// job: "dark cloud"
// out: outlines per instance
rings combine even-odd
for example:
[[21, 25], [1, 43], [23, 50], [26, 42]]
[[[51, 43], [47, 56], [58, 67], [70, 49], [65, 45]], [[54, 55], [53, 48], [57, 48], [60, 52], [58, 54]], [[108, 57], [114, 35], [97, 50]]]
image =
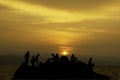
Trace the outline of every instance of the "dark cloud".
[[0, 11], [3, 10], [12, 10], [12, 9], [6, 6], [0, 4]]
[[71, 10], [84, 11], [89, 10], [87, 11], [92, 10], [100, 9], [101, 7], [108, 6], [117, 2], [119, 1], [117, 0], [26, 0], [24, 1], [30, 2], [34, 4], [36, 4], [40, 5], [38, 4], [51, 8], [49, 7], [53, 8], [67, 10]]

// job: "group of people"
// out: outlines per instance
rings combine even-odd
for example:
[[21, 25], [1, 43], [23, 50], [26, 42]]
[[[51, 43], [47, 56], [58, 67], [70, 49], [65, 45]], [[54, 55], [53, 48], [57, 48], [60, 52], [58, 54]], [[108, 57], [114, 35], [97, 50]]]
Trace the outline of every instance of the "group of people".
[[60, 64], [60, 63], [64, 64], [71, 63], [75, 63], [77, 60], [77, 56], [76, 58], [74, 54], [72, 54], [72, 55], [70, 59], [70, 61], [67, 56], [61, 56], [60, 58], [59, 54], [51, 54], [52, 56], [52, 58], [48, 58], [48, 61], [47, 59], [45, 63], [48, 64], [52, 64], [50, 63], [56, 64]]
[[[37, 56], [32, 56], [31, 61], [31, 63], [32, 67], [39, 66], [39, 56], [40, 54], [35, 55]], [[28, 50], [27, 53], [26, 52], [24, 57], [25, 59], [25, 64], [28, 65], [29, 64], [30, 56], [30, 52]]]
[[[31, 60], [31, 63], [32, 67], [38, 67], [41, 63], [44, 64], [70, 64], [68, 63], [74, 64], [78, 61], [77, 57], [73, 54], [71, 55], [70, 59], [66, 56], [59, 56], [59, 54], [51, 54], [52, 57], [47, 59], [45, 62], [46, 63], [39, 62], [39, 58], [40, 54], [35, 55], [37, 56], [32, 56], [32, 57], [30, 60], [30, 53], [28, 50], [26, 54], [25, 52], [25, 64], [28, 65], [30, 61]], [[90, 58], [90, 60], [88, 62], [88, 66], [92, 68], [91, 69], [93, 68], [94, 64], [92, 62], [92, 58]]]

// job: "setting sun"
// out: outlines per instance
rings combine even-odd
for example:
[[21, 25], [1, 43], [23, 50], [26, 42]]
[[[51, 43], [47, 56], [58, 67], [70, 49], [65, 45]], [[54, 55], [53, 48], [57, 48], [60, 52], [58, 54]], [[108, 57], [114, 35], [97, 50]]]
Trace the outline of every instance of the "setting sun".
[[68, 52], [67, 51], [63, 51], [62, 53], [64, 56], [68, 55]]

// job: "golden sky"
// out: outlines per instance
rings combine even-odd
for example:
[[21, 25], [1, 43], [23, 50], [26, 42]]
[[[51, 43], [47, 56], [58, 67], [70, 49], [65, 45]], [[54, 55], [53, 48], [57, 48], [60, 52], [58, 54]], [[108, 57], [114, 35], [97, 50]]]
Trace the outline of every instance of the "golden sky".
[[78, 54], [76, 55], [81, 55], [108, 56], [120, 56], [120, 4], [120, 0], [0, 0], [0, 53], [3, 54], [11, 54], [15, 53], [20, 54], [21, 52], [25, 52], [27, 50], [36, 51], [45, 53], [54, 52], [61, 52], [65, 51], [69, 52]]

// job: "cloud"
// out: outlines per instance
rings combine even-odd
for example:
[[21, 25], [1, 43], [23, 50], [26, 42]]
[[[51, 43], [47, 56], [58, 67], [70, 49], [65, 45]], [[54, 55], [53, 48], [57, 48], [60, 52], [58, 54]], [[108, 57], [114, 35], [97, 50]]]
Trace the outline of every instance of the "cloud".
[[3, 5], [0, 5], [0, 11], [3, 10], [10, 10], [12, 9], [8, 7]]
[[107, 6], [110, 6], [115, 5], [115, 4], [120, 2], [119, 0], [25, 0], [23, 1], [30, 2], [33, 4], [36, 4], [51, 8], [60, 9], [65, 10], [69, 10], [76, 11], [76, 10], [81, 12], [84, 11], [88, 11], [97, 10], [98, 8], [98, 10], [102, 8], [102, 9]]
[[[18, 10], [18, 11], [25, 12], [32, 15], [36, 15], [41, 17], [41, 16], [45, 18], [47, 20], [45, 21], [54, 22], [71, 22], [78, 21], [81, 19], [79, 17], [81, 16], [81, 18], [85, 18], [83, 17], [80, 15], [76, 13], [73, 13], [75, 14], [65, 11], [56, 10], [48, 8], [41, 6], [36, 6], [38, 5], [29, 4], [24, 2], [18, 1], [20, 0], [14, 1], [7, 0], [5, 1], [0, 1], [0, 4], [7, 6], [9, 6], [11, 8]], [[14, 5], [15, 4], [17, 5]]]
[[[1, 4], [17, 10], [23, 12], [25, 12], [31, 15], [36, 15], [40, 17], [45, 17], [43, 18], [47, 21], [45, 22], [77, 22], [87, 20], [96, 19], [105, 18], [109, 18], [113, 16], [112, 14], [115, 13], [119, 12], [119, 7], [120, 7], [118, 2], [117, 0], [113, 1], [114, 0], [108, 0], [110, 1], [106, 0], [99, 1], [93, 0], [90, 1], [86, 0], [74, 0], [76, 1], [70, 0], [71, 1], [65, 0], [66, 1], [61, 0], [55, 1], [57, 0], [34, 0], [36, 1], [31, 0], [27, 1], [29, 0], [24, 1], [22, 0], [7, 0], [5, 1], [0, 1]], [[15, 4], [17, 5], [14, 5]]]

